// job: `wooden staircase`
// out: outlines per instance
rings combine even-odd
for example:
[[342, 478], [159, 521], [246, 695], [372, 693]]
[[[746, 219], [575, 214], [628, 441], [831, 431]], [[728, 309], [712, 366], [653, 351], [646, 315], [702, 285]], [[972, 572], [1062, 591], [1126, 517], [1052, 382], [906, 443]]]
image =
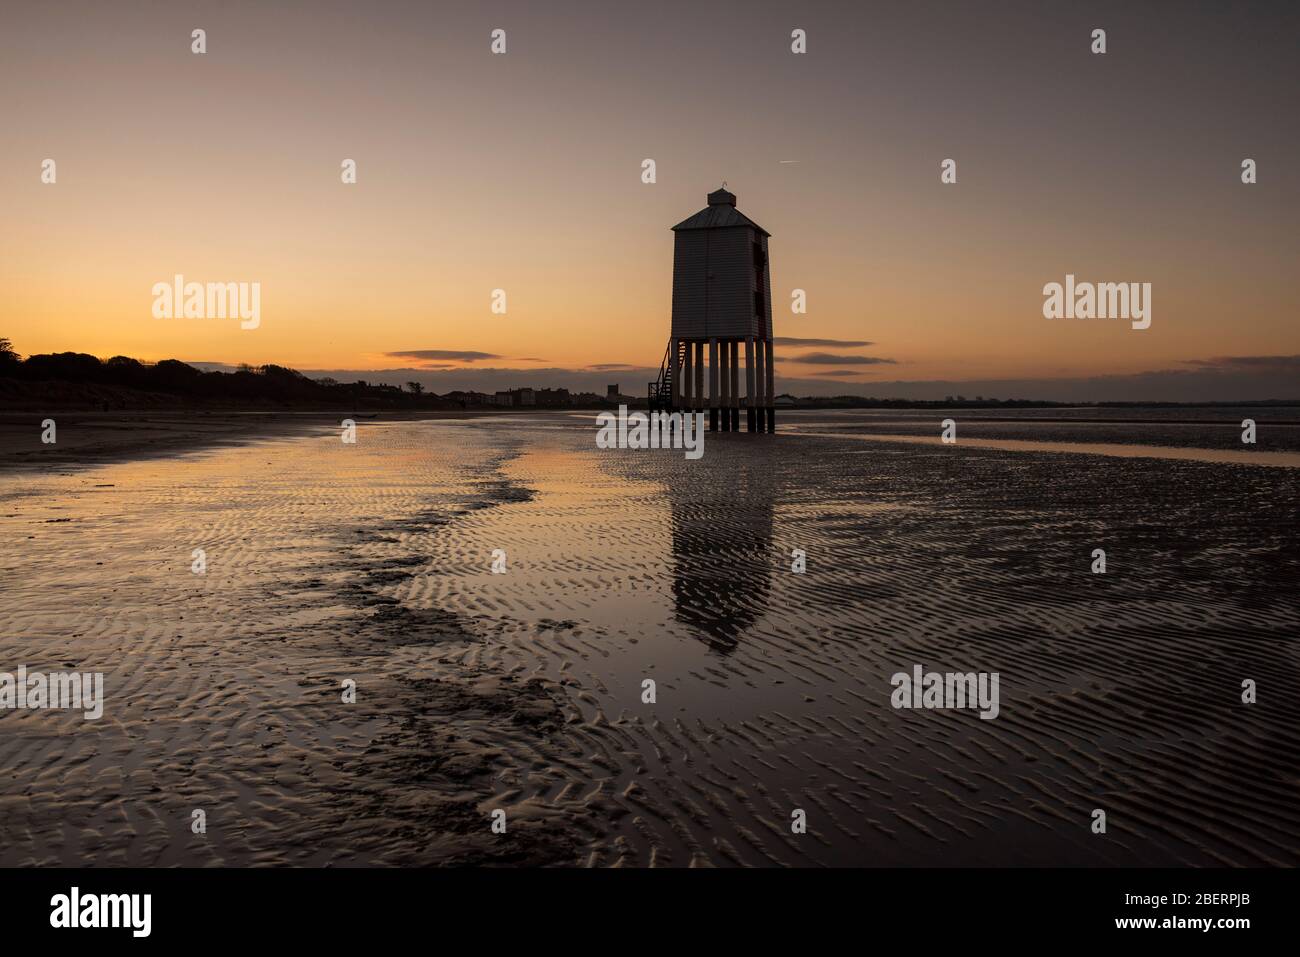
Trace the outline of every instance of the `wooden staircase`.
[[672, 411], [674, 407], [674, 381], [684, 362], [687, 344], [679, 341], [676, 356], [673, 355], [673, 340], [670, 339], [666, 349], [657, 380], [648, 384], [648, 402], [650, 411]]

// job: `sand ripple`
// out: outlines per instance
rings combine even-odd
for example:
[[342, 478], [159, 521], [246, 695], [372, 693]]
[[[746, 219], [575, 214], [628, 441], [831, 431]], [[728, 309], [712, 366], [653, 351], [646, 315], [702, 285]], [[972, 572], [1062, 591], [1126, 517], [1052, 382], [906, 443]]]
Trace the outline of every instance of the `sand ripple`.
[[[55, 713], [1, 712], [0, 864], [311, 864], [576, 863], [602, 866], [1028, 864], [1300, 864], [1300, 712], [1297, 661], [1300, 492], [1289, 471], [1208, 463], [865, 443], [818, 436], [709, 436], [705, 458], [595, 450], [587, 423], [559, 417], [510, 423], [440, 422], [366, 426], [355, 448], [328, 434], [62, 475], [5, 477], [0, 484], [6, 600], [0, 666], [105, 670], [110, 702], [100, 723]], [[912, 666], [1001, 673], [1001, 716], [892, 710], [888, 676]], [[486, 818], [494, 807], [508, 811], [509, 837], [491, 835]], [[1109, 574], [1088, 573], [1092, 548], [1107, 548]], [[191, 548], [208, 550], [208, 574], [189, 573]], [[189, 833], [194, 807], [208, 809], [209, 834]], [[1089, 813], [1107, 809], [1110, 833], [1091, 835]], [[1258, 681], [1259, 704], [1240, 704], [1241, 679]], [[358, 681], [358, 704], [339, 702], [339, 681]], [[808, 834], [791, 834], [793, 809], [807, 811]], [[791, 549], [807, 551], [807, 573], [790, 572]], [[492, 550], [507, 551], [508, 573], [491, 573]], [[657, 703], [641, 703], [645, 678], [657, 681]]]

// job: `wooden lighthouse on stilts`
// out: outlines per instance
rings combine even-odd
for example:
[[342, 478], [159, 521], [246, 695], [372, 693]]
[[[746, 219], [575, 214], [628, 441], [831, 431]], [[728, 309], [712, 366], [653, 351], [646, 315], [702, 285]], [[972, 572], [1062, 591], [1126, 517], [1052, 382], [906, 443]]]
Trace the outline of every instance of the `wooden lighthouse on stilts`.
[[657, 382], [648, 384], [651, 411], [708, 412], [711, 431], [740, 431], [740, 363], [743, 350], [746, 417], [749, 432], [774, 432], [772, 321], [767, 232], [736, 209], [736, 196], [724, 187], [708, 195], [708, 207], [673, 227], [675, 236], [671, 334]]

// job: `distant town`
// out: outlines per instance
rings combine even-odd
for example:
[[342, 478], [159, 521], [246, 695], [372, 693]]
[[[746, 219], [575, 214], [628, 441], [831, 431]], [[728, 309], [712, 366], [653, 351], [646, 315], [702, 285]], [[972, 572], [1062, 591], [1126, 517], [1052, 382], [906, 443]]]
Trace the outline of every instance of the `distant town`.
[[[630, 407], [647, 406], [648, 396], [624, 394], [619, 383], [608, 384], [604, 395], [588, 392], [575, 393], [563, 388], [520, 388], [487, 393], [471, 391], [452, 391], [441, 396], [445, 401], [457, 402], [467, 407], [558, 408], [626, 405]], [[779, 396], [776, 404], [780, 406], [793, 407], [799, 402], [794, 396]]]
[[590, 392], [576, 393], [564, 388], [519, 388], [486, 393], [471, 391], [454, 391], [441, 395], [442, 400], [458, 403], [465, 407], [542, 408], [558, 408], [585, 407], [640, 403], [645, 404], [646, 396], [636, 397], [622, 394], [620, 384], [609, 384], [604, 396]]

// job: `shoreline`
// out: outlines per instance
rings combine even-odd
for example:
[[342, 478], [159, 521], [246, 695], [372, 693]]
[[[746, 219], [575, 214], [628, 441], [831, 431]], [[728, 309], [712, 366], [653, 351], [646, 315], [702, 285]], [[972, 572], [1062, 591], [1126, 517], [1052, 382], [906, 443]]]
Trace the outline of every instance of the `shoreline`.
[[[358, 425], [377, 422], [469, 418], [478, 414], [455, 411], [393, 412], [335, 412], [311, 410], [242, 411], [238, 410], [164, 410], [156, 411], [0, 412], [0, 474], [17, 471], [90, 467], [164, 457], [339, 427], [344, 418], [354, 418]], [[48, 445], [41, 442], [43, 420], [54, 419], [57, 441]]]
[[[0, 413], [0, 473], [36, 470], [64, 470], [165, 457], [306, 431], [324, 424], [329, 418], [286, 417], [278, 413], [244, 413], [239, 417], [188, 412], [92, 413]], [[43, 420], [52, 419], [55, 424], [55, 443], [42, 443]]]
[[[405, 421], [475, 419], [558, 411], [552, 409], [361, 411], [279, 410], [174, 410], [44, 412], [0, 411], [0, 474], [22, 471], [63, 470], [147, 460], [282, 437], [337, 430], [344, 419], [352, 418], [360, 425]], [[44, 420], [55, 421], [56, 442], [45, 445], [41, 440]]]
[[[483, 420], [517, 417], [525, 421], [539, 416], [595, 418], [598, 409], [503, 408], [487, 410], [413, 410], [359, 411], [206, 409], [202, 410], [39, 412], [0, 411], [0, 473], [75, 469], [148, 460], [296, 435], [320, 434], [338, 429], [344, 419], [353, 418], [358, 425], [412, 421]], [[1245, 465], [1295, 467], [1300, 464], [1300, 440], [1291, 421], [1261, 420], [1261, 426], [1284, 431], [1272, 434], [1272, 449], [1230, 447], [1211, 432], [1222, 427], [1235, 435], [1236, 423], [1228, 421], [1091, 418], [996, 417], [965, 414], [960, 421], [979, 430], [962, 436], [961, 444], [973, 449], [1150, 457]], [[836, 414], [819, 423], [817, 412], [787, 409], [781, 435], [911, 444], [938, 441], [905, 416], [859, 418], [845, 431]], [[1153, 425], [1166, 431], [1154, 443], [1139, 441], [1124, 433], [1130, 428]], [[56, 443], [41, 443], [44, 421], [55, 420]], [[1055, 433], [1027, 438], [1021, 430], [1026, 427]]]

